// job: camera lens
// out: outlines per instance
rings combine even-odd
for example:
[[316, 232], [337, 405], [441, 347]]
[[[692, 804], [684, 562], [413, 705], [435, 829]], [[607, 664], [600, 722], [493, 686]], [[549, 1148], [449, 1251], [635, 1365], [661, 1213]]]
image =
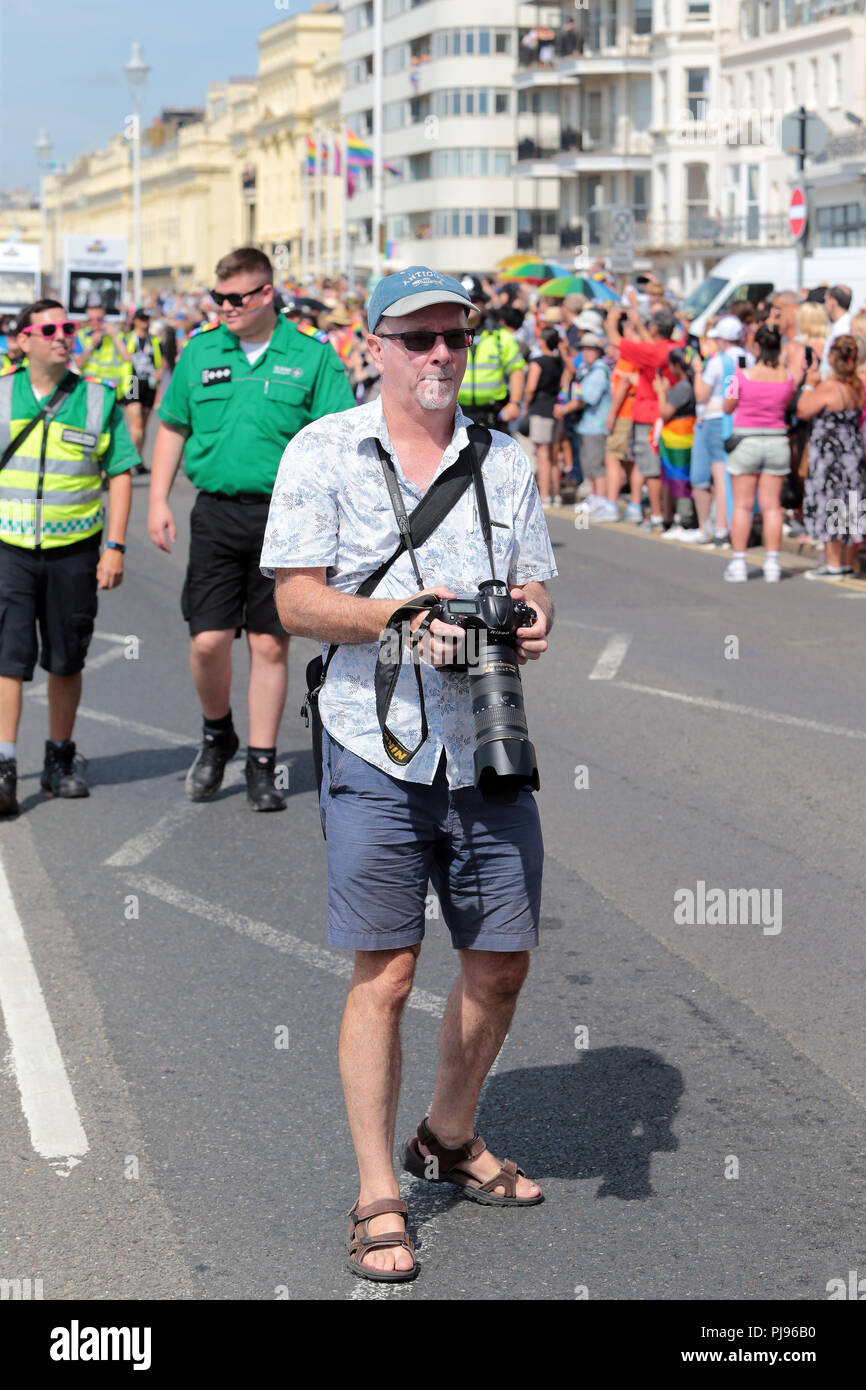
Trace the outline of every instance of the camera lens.
[[476, 784], [486, 801], [513, 803], [522, 788], [538, 789], [540, 784], [533, 745], [529, 740], [524, 708], [522, 683], [513, 646], [495, 641], [481, 641], [477, 663], [469, 669], [475, 744], [474, 763]]

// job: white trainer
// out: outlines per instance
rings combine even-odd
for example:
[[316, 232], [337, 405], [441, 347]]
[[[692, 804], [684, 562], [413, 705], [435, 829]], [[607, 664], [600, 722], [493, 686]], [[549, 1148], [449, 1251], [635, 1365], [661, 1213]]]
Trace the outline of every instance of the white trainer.
[[729, 562], [724, 572], [723, 579], [728, 582], [746, 582], [748, 579], [748, 569], [745, 560], [739, 559], [734, 559]]

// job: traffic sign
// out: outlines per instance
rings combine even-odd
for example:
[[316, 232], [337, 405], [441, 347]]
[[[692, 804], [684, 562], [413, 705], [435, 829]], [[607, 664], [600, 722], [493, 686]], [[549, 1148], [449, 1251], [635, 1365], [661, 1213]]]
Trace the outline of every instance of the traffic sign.
[[792, 189], [789, 204], [789, 227], [791, 236], [796, 240], [801, 239], [806, 229], [807, 217], [807, 203], [805, 190], [802, 186], [798, 185]]
[[613, 209], [611, 220], [611, 245], [610, 268], [615, 273], [629, 273], [634, 267], [634, 216], [630, 208], [620, 206]]
[[802, 154], [806, 158], [814, 159], [825, 149], [829, 136], [829, 129], [823, 120], [813, 112], [805, 112], [805, 130], [802, 138], [801, 133], [803, 124], [799, 110], [784, 116], [781, 126], [781, 146], [784, 152], [795, 157], [801, 154], [801, 137], [803, 140]]

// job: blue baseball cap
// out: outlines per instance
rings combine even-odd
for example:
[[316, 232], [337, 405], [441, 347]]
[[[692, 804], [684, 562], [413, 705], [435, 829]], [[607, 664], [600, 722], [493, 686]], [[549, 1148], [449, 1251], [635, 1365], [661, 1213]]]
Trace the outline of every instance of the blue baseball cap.
[[469, 311], [473, 306], [468, 294], [459, 281], [454, 278], [424, 266], [412, 266], [407, 269], [383, 278], [375, 287], [369, 301], [367, 311], [369, 331], [374, 334], [381, 318], [403, 316], [429, 306], [441, 303], [457, 303]]

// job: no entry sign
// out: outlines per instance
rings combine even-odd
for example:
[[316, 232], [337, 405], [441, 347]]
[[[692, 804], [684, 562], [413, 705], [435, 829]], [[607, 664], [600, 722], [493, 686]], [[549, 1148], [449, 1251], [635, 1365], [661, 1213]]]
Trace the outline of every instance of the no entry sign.
[[791, 192], [789, 207], [789, 227], [792, 238], [799, 240], [805, 232], [807, 217], [807, 207], [805, 189], [801, 186], [795, 186]]

